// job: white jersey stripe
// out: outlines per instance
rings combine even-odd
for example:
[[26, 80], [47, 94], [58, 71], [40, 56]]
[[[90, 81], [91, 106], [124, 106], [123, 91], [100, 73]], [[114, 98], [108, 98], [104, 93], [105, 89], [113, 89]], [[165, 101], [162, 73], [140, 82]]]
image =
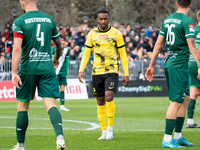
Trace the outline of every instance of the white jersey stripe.
[[57, 35], [51, 37], [53, 37], [54, 38], [59, 36], [61, 34], [58, 33]]

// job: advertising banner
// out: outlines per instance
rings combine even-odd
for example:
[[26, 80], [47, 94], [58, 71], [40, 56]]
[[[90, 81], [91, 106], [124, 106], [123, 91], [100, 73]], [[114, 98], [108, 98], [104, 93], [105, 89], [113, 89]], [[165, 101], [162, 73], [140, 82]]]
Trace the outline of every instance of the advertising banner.
[[[65, 99], [70, 99], [68, 100], [77, 99], [88, 99], [88, 95], [86, 87], [86, 84], [84, 83], [79, 82], [79, 80], [77, 79], [67, 79], [67, 86], [65, 86], [65, 92], [64, 90], [65, 95]], [[42, 98], [38, 96], [37, 91], [36, 92], [36, 99], [38, 100], [42, 100]]]
[[[161, 80], [151, 81], [153, 82], [145, 81], [136, 80], [132, 81], [129, 81], [129, 83], [127, 87], [124, 87], [123, 85], [123, 81], [119, 81], [118, 84], [118, 86], [115, 97], [145, 97], [168, 96], [168, 94], [166, 82], [165, 80]], [[94, 97], [93, 95], [92, 82], [90, 82], [90, 90], [89, 95], [90, 97]]]

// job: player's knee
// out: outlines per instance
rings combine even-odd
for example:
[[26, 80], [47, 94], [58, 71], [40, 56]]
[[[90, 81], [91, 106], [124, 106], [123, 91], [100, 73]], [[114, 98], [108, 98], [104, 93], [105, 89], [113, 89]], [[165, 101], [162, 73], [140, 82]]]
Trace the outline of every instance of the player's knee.
[[112, 96], [114, 95], [106, 95], [105, 98], [106, 102], [108, 102], [112, 101], [114, 97]]
[[105, 97], [97, 97], [97, 104], [101, 106], [104, 105], [105, 105]]

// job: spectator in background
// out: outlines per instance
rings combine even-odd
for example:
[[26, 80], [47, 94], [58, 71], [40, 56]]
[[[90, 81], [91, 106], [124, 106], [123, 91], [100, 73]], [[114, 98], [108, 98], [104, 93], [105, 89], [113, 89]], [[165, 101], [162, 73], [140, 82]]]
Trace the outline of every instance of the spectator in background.
[[134, 43], [130, 42], [128, 43], [128, 47], [131, 53], [134, 49], [133, 44]]
[[[131, 41], [130, 37], [128, 36], [126, 36], [125, 39], [125, 47], [129, 46], [128, 45]], [[126, 31], [125, 30], [125, 32], [126, 32]]]
[[146, 47], [143, 39], [140, 39], [140, 41], [137, 45], [137, 50], [138, 50], [142, 47], [146, 49]]
[[125, 27], [125, 26], [122, 22], [120, 25], [120, 29], [121, 27], [124, 31]]
[[78, 60], [78, 59], [75, 54], [75, 50], [73, 49], [71, 49], [69, 55], [69, 60]]
[[127, 36], [128, 36], [126, 31], [124, 30], [122, 34], [124, 40], [124, 42]]
[[61, 34], [63, 31], [63, 26], [60, 22], [59, 26], [59, 30]]
[[5, 52], [5, 51], [7, 47], [6, 37], [2, 37], [0, 43], [0, 52]]
[[78, 58], [79, 54], [81, 51], [80, 52], [80, 48], [77, 44], [74, 48], [74, 52], [76, 57]]
[[136, 33], [135, 34], [139, 36], [140, 39], [141, 26], [141, 24], [140, 23], [136, 23], [135, 26], [136, 27], [132, 30]]
[[7, 28], [5, 28], [3, 33], [2, 33], [1, 37], [5, 37], [7, 42], [11, 41], [10, 40], [10, 35]]
[[139, 36], [137, 34], [134, 39], [133, 44], [134, 49], [138, 47], [137, 46], [139, 42]]
[[93, 25], [92, 29], [93, 27], [93, 29], [97, 28], [97, 25]]
[[156, 31], [154, 31], [152, 35], [153, 43], [153, 45], [155, 45], [157, 38], [158, 37]]
[[65, 25], [66, 30], [68, 38], [71, 36], [70, 26], [69, 25]]
[[7, 23], [5, 27], [6, 29], [7, 27], [10, 38], [11, 42], [13, 39], [13, 34], [12, 29], [9, 23]]
[[142, 39], [146, 37], [145, 31], [144, 27], [141, 27], [140, 35], [140, 39], [141, 37]]
[[82, 29], [84, 31], [81, 31], [85, 34], [83, 35], [87, 35], [90, 30], [88, 27], [88, 24], [86, 23], [84, 23]]
[[160, 31], [160, 27], [156, 27], [156, 31], [155, 31], [157, 35], [158, 38], [158, 36]]
[[133, 50], [135, 51], [132, 51], [132, 57], [134, 60], [138, 60], [139, 58], [137, 52], [138, 54], [137, 50]]
[[113, 26], [114, 28], [118, 29], [118, 23], [114, 23]]
[[152, 52], [153, 50], [154, 45], [153, 41], [153, 37], [151, 36], [149, 36], [149, 40], [148, 38], [146, 45], [147, 52]]
[[141, 73], [143, 72], [139, 71], [138, 74], [137, 80], [144, 81], [145, 81], [145, 76]]
[[148, 37], [153, 34], [153, 27], [152, 26], [148, 26], [150, 27], [146, 30], [145, 31], [146, 37], [150, 38]]
[[128, 27], [126, 28], [127, 36], [131, 36], [131, 27]]

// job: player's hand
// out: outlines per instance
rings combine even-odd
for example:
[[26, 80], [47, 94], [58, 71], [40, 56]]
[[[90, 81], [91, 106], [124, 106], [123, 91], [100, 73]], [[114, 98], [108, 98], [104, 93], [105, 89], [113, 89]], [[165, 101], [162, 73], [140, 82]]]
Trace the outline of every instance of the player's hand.
[[149, 67], [146, 72], [145, 76], [149, 82], [151, 82], [153, 78], [154, 74], [154, 68], [150, 67]]
[[84, 80], [83, 82], [84, 78], [84, 73], [83, 72], [79, 72], [78, 78], [81, 83], [84, 83]]
[[59, 64], [59, 60], [55, 60], [54, 57], [52, 60], [54, 65], [54, 69], [56, 69], [57, 68]]
[[20, 77], [19, 78], [18, 74], [12, 74], [12, 82], [16, 88], [20, 89], [19, 85], [23, 85], [22, 84]]
[[198, 74], [197, 79], [200, 80], [200, 68], [198, 68]]
[[123, 79], [123, 84], [125, 88], [128, 84], [129, 82], [129, 76], [124, 76]]

